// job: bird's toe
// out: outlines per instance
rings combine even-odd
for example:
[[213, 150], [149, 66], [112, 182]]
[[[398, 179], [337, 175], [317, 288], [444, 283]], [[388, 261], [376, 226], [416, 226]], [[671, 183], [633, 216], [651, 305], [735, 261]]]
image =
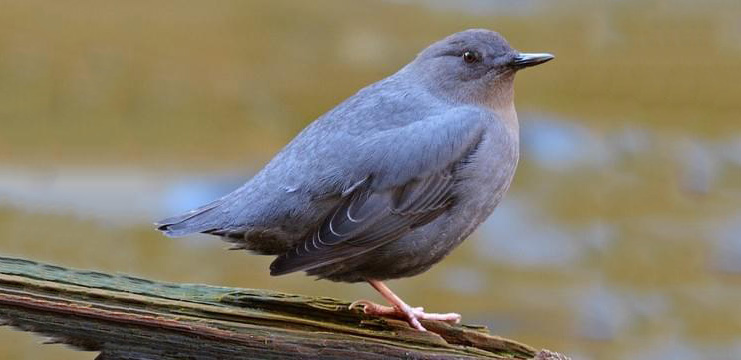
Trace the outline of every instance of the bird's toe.
[[437, 313], [427, 313], [421, 312], [414, 314], [420, 319], [427, 320], [442, 321], [454, 324], [460, 323], [461, 319], [461, 315], [456, 313], [445, 313], [441, 314]]
[[349, 305], [349, 309], [362, 308], [362, 310], [365, 314], [386, 317], [398, 317], [399, 312], [396, 308], [387, 306], [380, 305], [372, 302], [368, 300], [357, 300]]

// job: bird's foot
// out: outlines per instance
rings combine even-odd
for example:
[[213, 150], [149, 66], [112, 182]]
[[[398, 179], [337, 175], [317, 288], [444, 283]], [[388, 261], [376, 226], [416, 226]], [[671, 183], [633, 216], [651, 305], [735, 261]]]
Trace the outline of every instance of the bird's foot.
[[393, 306], [386, 306], [377, 304], [367, 300], [360, 300], [353, 302], [350, 306], [350, 310], [362, 306], [364, 314], [401, 319], [407, 321], [411, 327], [421, 331], [427, 331], [421, 324], [419, 320], [431, 320], [442, 321], [454, 324], [460, 323], [461, 315], [454, 313], [447, 313], [443, 314], [433, 313], [425, 313], [423, 307], [411, 307], [405, 304], [399, 307]]

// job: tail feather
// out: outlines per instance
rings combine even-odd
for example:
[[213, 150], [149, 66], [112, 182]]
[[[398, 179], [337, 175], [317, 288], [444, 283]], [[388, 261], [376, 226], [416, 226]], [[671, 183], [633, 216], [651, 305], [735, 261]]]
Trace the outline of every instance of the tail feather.
[[165, 235], [173, 237], [183, 236], [194, 233], [206, 232], [214, 230], [217, 220], [214, 215], [214, 211], [224, 202], [220, 199], [196, 209], [187, 212], [183, 214], [161, 220], [155, 223], [157, 230], [162, 231]]

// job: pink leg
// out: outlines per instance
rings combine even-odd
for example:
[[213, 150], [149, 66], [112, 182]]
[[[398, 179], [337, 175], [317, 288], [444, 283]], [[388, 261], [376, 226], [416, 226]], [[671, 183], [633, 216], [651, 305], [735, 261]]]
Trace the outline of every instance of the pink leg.
[[391, 307], [376, 304], [366, 300], [360, 300], [353, 302], [350, 306], [351, 309], [362, 304], [364, 313], [371, 315], [400, 318], [406, 320], [414, 328], [421, 331], [427, 331], [418, 320], [435, 320], [456, 323], [460, 323], [461, 315], [454, 313], [441, 314], [429, 313], [425, 313], [421, 307], [412, 308], [391, 291], [387, 286], [380, 281], [374, 280], [366, 280], [393, 306]]

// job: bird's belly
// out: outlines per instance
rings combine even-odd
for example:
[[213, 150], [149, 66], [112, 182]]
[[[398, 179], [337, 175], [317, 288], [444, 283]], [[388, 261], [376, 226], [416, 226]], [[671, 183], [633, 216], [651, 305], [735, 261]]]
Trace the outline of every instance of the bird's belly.
[[413, 244], [414, 253], [406, 256], [415, 257], [414, 266], [417, 270], [412, 272], [402, 271], [400, 277], [414, 275], [422, 272], [441, 260], [460, 244], [485, 220], [490, 216], [508, 189], [514, 173], [514, 165], [511, 170], [500, 168], [497, 174], [483, 174], [477, 183], [470, 184], [468, 193], [458, 201], [449, 216], [442, 217], [431, 223], [412, 232], [408, 237], [408, 242]]

